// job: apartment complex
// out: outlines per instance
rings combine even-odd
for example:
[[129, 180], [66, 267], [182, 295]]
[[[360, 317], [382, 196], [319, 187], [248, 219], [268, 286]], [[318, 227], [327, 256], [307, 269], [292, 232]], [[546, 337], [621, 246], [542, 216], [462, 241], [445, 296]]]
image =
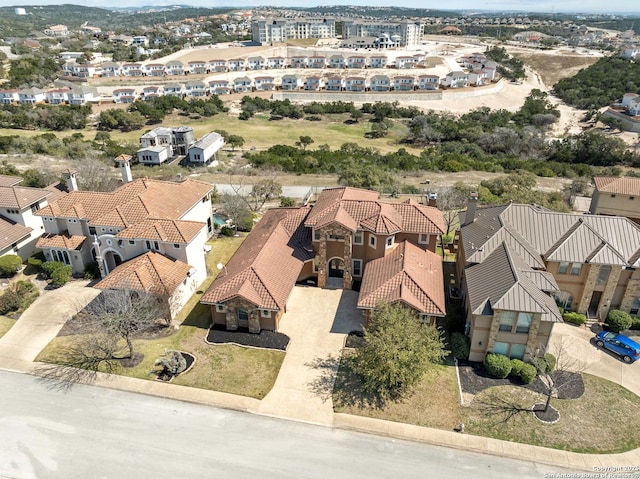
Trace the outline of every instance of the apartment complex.
[[267, 44], [283, 42], [294, 39], [302, 39], [313, 38], [317, 39], [332, 38], [336, 38], [335, 20], [331, 18], [261, 18], [252, 21], [252, 40], [263, 45]]
[[378, 39], [377, 43], [379, 48], [416, 46], [421, 44], [424, 34], [424, 23], [420, 21], [405, 20], [395, 21], [382, 20], [378, 21], [374, 20], [343, 20], [342, 34], [343, 40], [348, 40], [356, 38], [371, 37]]

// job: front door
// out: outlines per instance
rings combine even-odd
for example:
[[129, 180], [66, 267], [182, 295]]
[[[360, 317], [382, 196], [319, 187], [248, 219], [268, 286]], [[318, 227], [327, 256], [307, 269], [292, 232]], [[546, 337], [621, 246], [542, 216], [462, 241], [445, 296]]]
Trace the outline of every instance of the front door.
[[602, 295], [602, 291], [593, 291], [588, 310], [588, 316], [590, 317], [594, 317], [597, 315], [598, 309]]
[[329, 268], [329, 277], [333, 277], [342, 278], [344, 277], [344, 261], [340, 258], [334, 258], [329, 261], [328, 270]]

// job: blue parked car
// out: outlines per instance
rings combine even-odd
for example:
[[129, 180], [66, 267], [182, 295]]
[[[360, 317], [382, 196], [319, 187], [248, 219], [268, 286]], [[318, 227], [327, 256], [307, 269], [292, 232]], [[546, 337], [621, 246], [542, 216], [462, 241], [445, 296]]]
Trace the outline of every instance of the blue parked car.
[[640, 345], [631, 339], [624, 335], [611, 332], [601, 331], [603, 332], [598, 333], [594, 339], [597, 346], [603, 348], [607, 349], [617, 354], [627, 363], [635, 362], [640, 356]]

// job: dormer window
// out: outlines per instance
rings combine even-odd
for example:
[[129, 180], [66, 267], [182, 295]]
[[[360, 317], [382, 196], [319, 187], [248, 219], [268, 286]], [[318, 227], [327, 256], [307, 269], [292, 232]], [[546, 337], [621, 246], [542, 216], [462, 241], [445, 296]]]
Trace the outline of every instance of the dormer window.
[[392, 236], [390, 236], [386, 238], [386, 248], [389, 248], [393, 246], [394, 242], [394, 237]]

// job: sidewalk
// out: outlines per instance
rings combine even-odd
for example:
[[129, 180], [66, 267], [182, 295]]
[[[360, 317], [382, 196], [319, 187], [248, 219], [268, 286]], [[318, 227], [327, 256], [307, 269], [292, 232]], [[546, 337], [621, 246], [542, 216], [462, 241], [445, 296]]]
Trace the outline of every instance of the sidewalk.
[[[294, 362], [282, 368], [274, 389], [262, 400], [148, 380], [98, 373], [91, 385], [195, 403], [210, 406], [258, 414], [274, 415], [284, 419], [318, 423], [326, 426], [487, 454], [554, 466], [560, 469], [593, 472], [607, 467], [617, 471], [640, 466], [640, 449], [619, 454], [599, 455], [582, 454], [499, 440], [467, 434], [333, 412], [330, 398], [321, 402], [321, 397], [309, 390], [309, 381], [319, 373], [312, 368]], [[39, 298], [0, 341], [0, 369], [37, 375], [37, 368], [42, 364], [32, 362], [38, 353], [55, 336], [66, 320], [92, 299], [98, 293], [91, 288], [85, 288], [86, 282], [74, 282]], [[349, 320], [341, 323], [330, 318], [330, 335], [343, 339], [346, 329], [353, 326]], [[301, 342], [298, 346], [297, 360], [305, 361], [305, 348], [313, 349], [307, 356], [316, 357], [318, 344], [305, 344]], [[299, 302], [305, 317], [311, 318], [313, 304]], [[340, 312], [340, 290], [334, 299], [336, 311]], [[297, 367], [302, 368], [294, 379], [286, 377]], [[290, 409], [287, 400], [290, 394], [296, 407]], [[320, 328], [316, 341], [328, 334]], [[332, 355], [334, 345], [325, 351]], [[322, 407], [314, 413], [319, 400]], [[310, 395], [309, 404], [301, 404]], [[327, 384], [332, 383], [330, 374]]]

